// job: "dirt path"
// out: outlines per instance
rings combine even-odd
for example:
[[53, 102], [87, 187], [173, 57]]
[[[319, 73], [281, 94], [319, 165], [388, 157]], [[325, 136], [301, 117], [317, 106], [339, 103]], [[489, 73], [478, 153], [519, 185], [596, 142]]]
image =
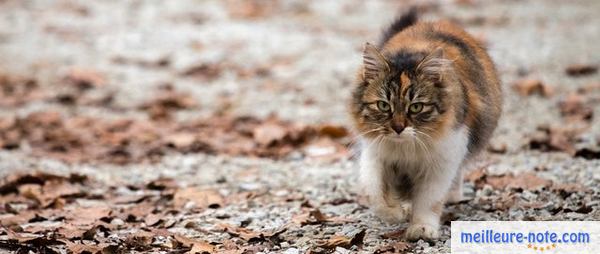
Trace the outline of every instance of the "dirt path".
[[[402, 241], [402, 233], [407, 224], [385, 225], [370, 213], [355, 188], [357, 164], [347, 146], [352, 145], [345, 108], [364, 41], [375, 41], [379, 31], [406, 4], [393, 1], [274, 1], [268, 6], [261, 1], [98, 1], [0, 1], [0, 220], [0, 250], [81, 251], [96, 243], [106, 251], [195, 251], [243, 253], [282, 253], [373, 252], [449, 253], [449, 222], [453, 220], [599, 220], [600, 212], [600, 74], [592, 70], [600, 65], [599, 1], [484, 1], [457, 1], [453, 3], [420, 2], [426, 19], [453, 18], [486, 43], [505, 84], [505, 112], [491, 146], [464, 181], [467, 201], [446, 207], [442, 238], [434, 243]], [[14, 176], [39, 171], [53, 175]], [[76, 214], [89, 213], [87, 220]]]

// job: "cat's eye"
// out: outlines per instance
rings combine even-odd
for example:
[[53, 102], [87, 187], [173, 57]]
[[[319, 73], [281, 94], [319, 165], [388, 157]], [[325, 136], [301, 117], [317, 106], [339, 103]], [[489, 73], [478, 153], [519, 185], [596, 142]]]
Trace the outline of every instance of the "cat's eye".
[[383, 101], [378, 101], [377, 104], [378, 109], [381, 111], [386, 112], [390, 111], [390, 106], [387, 102]]
[[410, 105], [409, 108], [410, 113], [416, 114], [417, 113], [421, 112], [423, 109], [423, 103], [414, 103]]

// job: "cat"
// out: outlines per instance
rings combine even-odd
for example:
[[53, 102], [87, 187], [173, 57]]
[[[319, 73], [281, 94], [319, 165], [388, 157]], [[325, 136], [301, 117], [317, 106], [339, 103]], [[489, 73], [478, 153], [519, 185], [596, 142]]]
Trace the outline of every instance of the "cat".
[[427, 22], [417, 21], [417, 12], [413, 9], [395, 20], [384, 33], [378, 45], [364, 44], [363, 61], [352, 96], [350, 108], [354, 126], [363, 145], [360, 161], [360, 183], [373, 211], [382, 219], [389, 222], [398, 222], [411, 219], [404, 236], [410, 240], [439, 238], [439, 225], [444, 203], [462, 200], [462, 166], [485, 147], [498, 123], [503, 103], [501, 86], [494, 64], [484, 48], [479, 42], [458, 26], [447, 21]]

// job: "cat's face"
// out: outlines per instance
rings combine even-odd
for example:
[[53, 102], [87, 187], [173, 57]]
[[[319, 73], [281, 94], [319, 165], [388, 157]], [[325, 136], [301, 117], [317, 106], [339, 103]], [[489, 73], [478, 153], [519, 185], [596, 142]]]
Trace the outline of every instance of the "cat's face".
[[397, 62], [389, 61], [371, 45], [366, 45], [365, 50], [363, 71], [359, 87], [355, 90], [354, 99], [354, 117], [360, 135], [369, 138], [382, 138], [399, 142], [418, 139], [422, 141], [435, 138], [447, 127], [448, 92], [444, 83], [448, 70], [449, 62], [439, 57], [441, 52], [419, 52], [390, 58], [401, 60]]

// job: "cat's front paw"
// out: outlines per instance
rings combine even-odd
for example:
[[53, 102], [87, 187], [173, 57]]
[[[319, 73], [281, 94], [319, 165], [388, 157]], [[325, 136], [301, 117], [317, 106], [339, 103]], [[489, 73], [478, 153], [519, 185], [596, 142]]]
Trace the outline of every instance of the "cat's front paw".
[[433, 225], [427, 224], [411, 224], [406, 231], [406, 238], [411, 241], [415, 241], [420, 239], [429, 240], [433, 240], [439, 238], [439, 232], [438, 227]]

